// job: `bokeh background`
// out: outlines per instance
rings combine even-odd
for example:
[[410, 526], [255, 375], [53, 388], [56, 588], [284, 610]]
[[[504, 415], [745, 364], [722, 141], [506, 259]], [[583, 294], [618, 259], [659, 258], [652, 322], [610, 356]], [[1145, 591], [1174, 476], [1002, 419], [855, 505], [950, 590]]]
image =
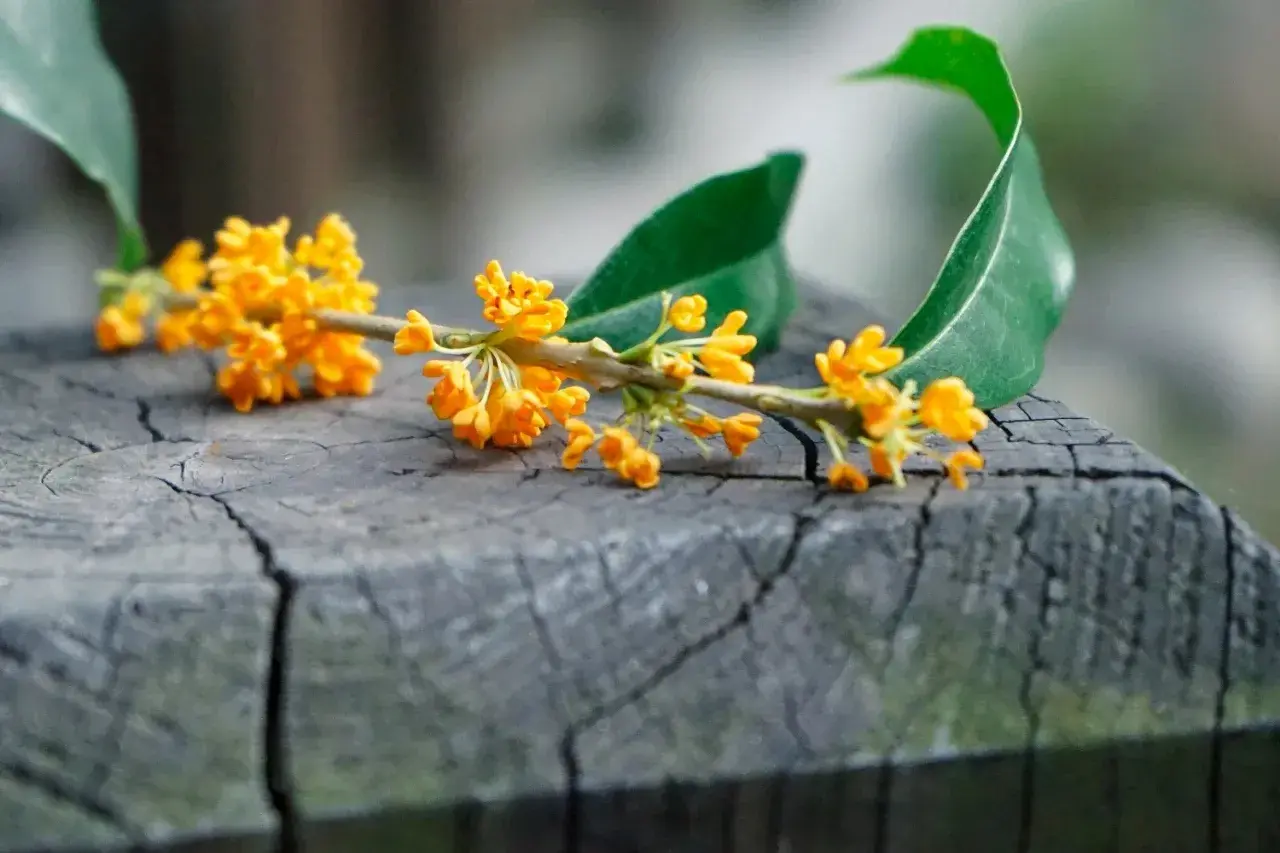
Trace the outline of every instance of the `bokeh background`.
[[[952, 96], [897, 84], [837, 85], [838, 74], [890, 55], [913, 27], [940, 22], [969, 24], [1001, 40], [1013, 67], [1055, 204], [1078, 252], [1079, 280], [1073, 306], [1053, 343], [1043, 388], [1169, 459], [1215, 497], [1237, 507], [1274, 541], [1280, 536], [1280, 93], [1280, 4], [1272, 0], [415, 0], [118, 0], [100, 3], [105, 41], [132, 91], [141, 141], [142, 217], [157, 249], [189, 234], [207, 238], [229, 212], [264, 219], [286, 214], [304, 226], [334, 208], [358, 228], [371, 279], [384, 283], [466, 281], [491, 257], [543, 275], [587, 272], [638, 218], [697, 179], [750, 164], [774, 148], [798, 146], [811, 158], [787, 237], [795, 267], [901, 321], [920, 300], [1000, 153], [975, 110]], [[112, 259], [112, 223], [100, 195], [56, 151], [12, 123], [0, 123], [0, 328], [83, 320], [94, 310], [91, 272]]]

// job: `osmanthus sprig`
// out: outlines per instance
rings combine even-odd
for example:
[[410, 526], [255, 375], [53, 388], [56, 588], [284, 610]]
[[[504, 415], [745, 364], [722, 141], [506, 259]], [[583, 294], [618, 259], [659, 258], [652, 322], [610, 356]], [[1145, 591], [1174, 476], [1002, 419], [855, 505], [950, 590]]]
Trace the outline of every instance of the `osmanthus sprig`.
[[[902, 464], [911, 453], [941, 461], [957, 488], [966, 488], [965, 470], [982, 468], [983, 458], [971, 447], [943, 455], [924, 444], [931, 433], [965, 444], [988, 424], [960, 377], [933, 380], [918, 396], [913, 380], [899, 388], [881, 374], [902, 362], [903, 349], [885, 345], [885, 329], [874, 325], [814, 356], [820, 384], [805, 389], [754, 383], [754, 366], [745, 358], [757, 347], [756, 337], [743, 333], [748, 315], [736, 309], [706, 335], [708, 301], [701, 295], [663, 296], [661, 321], [645, 340], [619, 353], [601, 339], [573, 343], [557, 335], [569, 317], [566, 302], [554, 297], [554, 285], [490, 263], [473, 283], [486, 329], [458, 329], [434, 324], [420, 311], [409, 311], [403, 320], [373, 315], [378, 287], [364, 280], [354, 232], [342, 217], [332, 213], [289, 247], [287, 218], [259, 226], [233, 216], [216, 235], [214, 253], [206, 260], [199, 241], [180, 242], [160, 268], [99, 274], [105, 300], [96, 328], [100, 348], [110, 351], [139, 346], [153, 318], [156, 344], [166, 353], [190, 346], [225, 350], [227, 361], [217, 372], [216, 385], [238, 411], [302, 396], [299, 374], [308, 370], [314, 391], [322, 396], [370, 394], [382, 362], [364, 347], [366, 337], [392, 341], [396, 355], [439, 355], [423, 364], [423, 375], [435, 381], [426, 401], [438, 417], [451, 422], [454, 436], [474, 447], [529, 448], [553, 422], [566, 432], [563, 466], [574, 470], [592, 449], [608, 469], [641, 489], [659, 482], [661, 463], [653, 448], [662, 429], [683, 430], [705, 451], [717, 435], [734, 458], [759, 437], [763, 414], [785, 415], [819, 430], [834, 457], [827, 478], [832, 487], [860, 492], [870, 480], [848, 457], [854, 442], [868, 447], [872, 472], [899, 486], [904, 484]], [[606, 424], [586, 419], [591, 388], [620, 393], [623, 414]], [[736, 404], [744, 411], [720, 417], [692, 402], [700, 397]]]

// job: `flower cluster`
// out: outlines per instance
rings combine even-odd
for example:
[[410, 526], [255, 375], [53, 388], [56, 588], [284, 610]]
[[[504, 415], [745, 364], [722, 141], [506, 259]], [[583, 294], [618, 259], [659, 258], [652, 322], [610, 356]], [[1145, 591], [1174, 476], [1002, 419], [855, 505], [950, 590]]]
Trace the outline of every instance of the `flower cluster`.
[[501, 345], [512, 340], [531, 342], [551, 338], [565, 323], [568, 308], [562, 300], [552, 298], [554, 287], [550, 281], [535, 280], [518, 271], [508, 278], [496, 260], [474, 282], [476, 294], [483, 303], [483, 316], [496, 328], [477, 342], [459, 347], [440, 346], [428, 319], [417, 311], [407, 312], [405, 325], [394, 336], [394, 351], [399, 355], [433, 352], [462, 357], [462, 361], [430, 360], [423, 366], [423, 375], [436, 380], [427, 400], [436, 416], [452, 423], [454, 436], [478, 449], [490, 444], [506, 448], [528, 448], [553, 419], [563, 424], [584, 412], [590, 395], [587, 389], [578, 385], [566, 386], [567, 372], [543, 366], [519, 364]]
[[706, 325], [707, 299], [699, 294], [683, 296], [673, 301], [669, 294], [663, 294], [663, 320], [648, 339], [623, 356], [623, 360], [644, 361], [671, 378], [685, 379], [699, 371], [713, 378], [733, 383], [746, 384], [754, 380], [754, 367], [744, 358], [756, 348], [757, 340], [754, 336], [740, 333], [749, 318], [745, 311], [739, 310], [730, 311], [708, 337], [680, 339], [660, 344], [660, 339], [671, 329], [690, 334], [702, 331]]
[[99, 314], [95, 329], [96, 338], [99, 346], [103, 351], [110, 352], [136, 347], [144, 341], [146, 335], [145, 322], [152, 309], [153, 299], [147, 294], [139, 290], [125, 292], [120, 302], [106, 305]]
[[[155, 323], [156, 346], [167, 353], [192, 345], [208, 350], [224, 348], [231, 361], [218, 370], [216, 385], [240, 412], [249, 412], [257, 401], [275, 403], [302, 395], [296, 371], [309, 366], [315, 391], [322, 396], [369, 394], [382, 364], [365, 346], [361, 335], [322, 327], [315, 312], [326, 310], [368, 315], [374, 310], [377, 286], [360, 278], [363, 267], [352, 228], [340, 217], [333, 213], [322, 220], [313, 234], [300, 235], [291, 251], [286, 244], [290, 225], [286, 217], [260, 227], [233, 216], [216, 235], [216, 250], [206, 262], [200, 242], [186, 239], [175, 248], [160, 270], [161, 294], [170, 297]], [[105, 350], [137, 345], [143, 340], [142, 323], [151, 306], [146, 291], [157, 291], [153, 271], [144, 271], [127, 282], [122, 302], [104, 307], [98, 323], [98, 340]]]
[[[986, 414], [974, 406], [975, 396], [957, 376], [933, 381], [916, 401], [916, 382], [907, 380], [900, 389], [880, 374], [899, 364], [904, 356], [902, 348], [885, 346], [885, 330], [876, 324], [863, 329], [851, 342], [832, 341], [825, 353], [815, 354], [815, 365], [825, 385], [825, 395], [843, 401], [860, 413], [861, 433], [857, 440], [868, 448], [872, 470], [878, 475], [902, 486], [903, 482], [902, 464], [910, 454], [919, 453], [942, 463], [955, 487], [966, 488], [965, 468], [982, 468], [983, 460], [974, 449], [963, 449], [944, 456], [922, 443], [931, 431], [956, 442], [970, 442], [989, 423]], [[868, 486], [867, 476], [846, 459], [850, 438], [824, 420], [815, 424], [821, 431], [836, 461], [829, 470], [828, 480], [833, 487], [863, 492]]]
[[[402, 321], [372, 316], [377, 287], [361, 278], [363, 266], [351, 227], [335, 213], [288, 248], [288, 219], [257, 226], [233, 216], [216, 235], [216, 251], [206, 260], [200, 242], [180, 242], [159, 270], [100, 274], [106, 298], [96, 329], [101, 348], [110, 351], [135, 347], [145, 339], [145, 323], [155, 310], [155, 340], [165, 353], [189, 346], [224, 348], [230, 360], [217, 372], [217, 386], [239, 411], [301, 395], [296, 371], [306, 365], [319, 395], [369, 394], [382, 364], [364, 346], [366, 336], [391, 341], [396, 355], [436, 354], [421, 370], [433, 383], [426, 401], [437, 417], [451, 422], [454, 437], [475, 447], [528, 448], [555, 422], [566, 432], [561, 464], [572, 471], [593, 451], [606, 469], [642, 490], [658, 485], [662, 465], [654, 449], [663, 429], [683, 431], [706, 454], [717, 437], [731, 456], [740, 457], [761, 434], [762, 412], [787, 415], [821, 432], [834, 458], [826, 477], [833, 488], [863, 492], [871, 482], [851, 457], [855, 444], [866, 448], [872, 473], [901, 487], [906, 457], [918, 453], [941, 463], [956, 488], [967, 488], [966, 472], [984, 464], [970, 443], [989, 421], [958, 376], [933, 380], [918, 394], [915, 380], [894, 384], [888, 372], [902, 364], [903, 349], [886, 345], [885, 329], [874, 325], [814, 356], [821, 386], [806, 388], [754, 385], [755, 369], [747, 359], [757, 346], [746, 311], [730, 309], [707, 335], [709, 301], [704, 296], [663, 294], [657, 327], [645, 340], [619, 353], [602, 340], [572, 343], [558, 335], [568, 320], [567, 303], [554, 297], [554, 285], [491, 262], [473, 281], [487, 330], [459, 330], [434, 326], [424, 314], [410, 310]], [[622, 414], [605, 424], [587, 422], [588, 387], [619, 391]], [[693, 395], [734, 403], [744, 410], [725, 417], [693, 404]], [[944, 454], [926, 444], [931, 435], [969, 446]]]

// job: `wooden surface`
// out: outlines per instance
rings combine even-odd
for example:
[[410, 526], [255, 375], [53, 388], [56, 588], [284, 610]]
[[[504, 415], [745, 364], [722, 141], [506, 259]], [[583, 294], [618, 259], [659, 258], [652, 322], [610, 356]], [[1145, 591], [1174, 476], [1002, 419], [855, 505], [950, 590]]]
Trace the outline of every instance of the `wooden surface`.
[[[1280, 848], [1280, 749], [1264, 727], [1280, 719], [1280, 554], [1146, 452], [1056, 402], [1033, 395], [1000, 411], [979, 441], [989, 465], [968, 493], [956, 493], [924, 462], [906, 490], [834, 495], [813, 483], [815, 445], [801, 429], [775, 422], [745, 459], [703, 461], [686, 441], [667, 436], [662, 487], [646, 494], [621, 487], [602, 471], [558, 471], [558, 437], [527, 453], [475, 452], [454, 442], [425, 406], [419, 359], [389, 359], [381, 390], [371, 399], [305, 402], [242, 417], [210, 394], [210, 361], [198, 355], [97, 356], [85, 328], [0, 342], [0, 852], [125, 848], [197, 851], [563, 851], [567, 853], [939, 851], [1259, 851]], [[856, 306], [808, 293], [782, 352], [762, 362], [762, 378], [812, 377], [812, 352], [867, 320]], [[443, 322], [467, 322], [476, 312], [464, 292], [389, 293], [386, 314], [416, 302]]]

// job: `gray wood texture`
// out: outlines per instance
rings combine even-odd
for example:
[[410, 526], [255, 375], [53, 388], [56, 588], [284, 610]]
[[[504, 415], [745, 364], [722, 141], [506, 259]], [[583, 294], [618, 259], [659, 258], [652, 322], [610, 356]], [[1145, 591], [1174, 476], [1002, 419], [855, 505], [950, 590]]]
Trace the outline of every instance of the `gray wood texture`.
[[[475, 452], [453, 441], [424, 405], [420, 360], [389, 357], [380, 392], [364, 400], [309, 401], [239, 416], [211, 394], [208, 357], [95, 354], [87, 327], [0, 340], [0, 852], [91, 850], [658, 853], [933, 853], [937, 851], [1257, 851], [1280, 849], [1280, 749], [1267, 729], [1280, 719], [1280, 553], [1164, 463], [1062, 404], [1035, 394], [1000, 410], [977, 442], [989, 464], [967, 493], [954, 492], [931, 463], [917, 462], [909, 488], [833, 495], [816, 480], [817, 447], [802, 428], [776, 421], [742, 461], [703, 460], [678, 436], [662, 441], [663, 485], [650, 493], [623, 488], [605, 471], [559, 471], [557, 438], [527, 453]], [[780, 352], [762, 360], [762, 378], [812, 381], [812, 352], [868, 322], [859, 306], [810, 290]], [[441, 322], [468, 322], [476, 313], [466, 289], [389, 292], [384, 314], [417, 304]], [[597, 417], [617, 409], [603, 396], [591, 406]]]

